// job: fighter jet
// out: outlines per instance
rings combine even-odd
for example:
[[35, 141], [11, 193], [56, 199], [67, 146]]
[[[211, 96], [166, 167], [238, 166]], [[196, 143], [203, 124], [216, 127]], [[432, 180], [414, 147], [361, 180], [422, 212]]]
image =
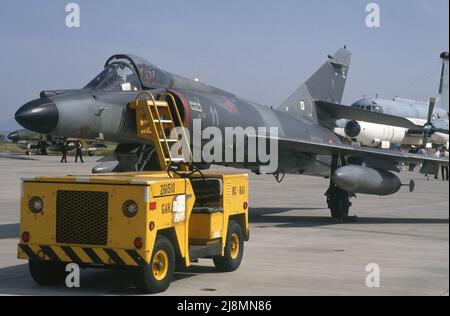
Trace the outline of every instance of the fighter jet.
[[449, 135], [448, 131], [449, 127], [449, 82], [448, 63], [449, 61], [448, 52], [444, 52], [440, 56], [442, 63], [441, 72], [439, 80], [439, 90], [437, 99], [430, 102], [419, 101], [397, 97], [392, 100], [378, 98], [364, 98], [355, 102], [352, 107], [359, 109], [392, 115], [407, 118], [414, 124], [420, 126], [417, 128], [412, 125], [408, 127], [377, 124], [355, 120], [338, 122], [338, 127], [337, 132], [346, 137], [352, 142], [360, 144], [367, 147], [377, 147], [388, 148], [392, 145], [421, 146], [425, 147], [428, 143], [436, 145], [448, 145], [449, 139]]
[[51, 140], [40, 133], [39, 133], [24, 129], [18, 130], [10, 133], [7, 137], [10, 141], [16, 144], [21, 149], [25, 150], [26, 154], [29, 155], [34, 151], [39, 155], [48, 155], [47, 148], [51, 145], [47, 142]]
[[48, 134], [44, 134], [37, 132], [35, 132], [25, 129], [12, 132], [7, 136], [10, 141], [16, 144], [20, 148], [24, 150], [27, 155], [31, 155], [33, 151], [39, 155], [48, 155], [48, 151], [55, 152], [62, 152], [62, 146], [65, 141], [67, 143], [66, 147], [68, 151], [74, 150], [76, 141], [81, 141], [83, 145], [83, 150], [85, 150], [89, 156], [93, 156], [96, 150], [103, 148], [106, 148], [106, 145], [100, 142], [79, 140], [80, 139], [74, 139], [61, 136], [57, 137]]
[[[351, 203], [349, 198], [357, 194], [389, 195], [398, 192], [403, 185], [394, 172], [399, 172], [401, 163], [423, 164], [421, 172], [431, 174], [436, 172], [440, 165], [448, 164], [448, 160], [411, 154], [367, 148], [358, 148], [343, 144], [340, 139], [333, 131], [337, 119], [345, 118], [383, 123], [387, 120], [393, 123], [404, 123], [402, 118], [351, 108], [341, 104], [352, 54], [345, 48], [327, 56], [326, 62], [278, 108], [263, 106], [220, 89], [162, 70], [144, 59], [131, 55], [121, 54], [112, 56], [106, 61], [105, 69], [82, 89], [74, 90], [42, 91], [39, 98], [24, 105], [17, 111], [15, 118], [20, 125], [37, 132], [80, 138], [99, 138], [119, 144], [115, 151], [116, 162], [106, 162], [95, 171], [139, 171], [151, 169], [155, 164], [154, 145], [138, 135], [135, 103], [135, 99], [143, 90], [150, 92], [157, 100], [161, 97], [167, 101], [171, 110], [179, 113], [181, 122], [176, 123], [186, 128], [191, 135], [192, 143], [205, 136], [203, 132], [209, 127], [216, 127], [223, 130], [227, 127], [257, 128], [262, 127], [276, 128], [279, 135], [247, 135], [246, 142], [256, 137], [263, 142], [277, 141], [277, 169], [271, 173], [281, 182], [284, 174], [298, 174], [318, 176], [331, 179], [325, 196], [333, 217], [342, 219], [348, 216]], [[196, 161], [191, 167], [205, 167], [210, 163], [248, 169], [260, 174], [268, 161], [245, 159], [242, 161]], [[195, 125], [199, 121], [204, 129], [199, 133], [194, 135]]]

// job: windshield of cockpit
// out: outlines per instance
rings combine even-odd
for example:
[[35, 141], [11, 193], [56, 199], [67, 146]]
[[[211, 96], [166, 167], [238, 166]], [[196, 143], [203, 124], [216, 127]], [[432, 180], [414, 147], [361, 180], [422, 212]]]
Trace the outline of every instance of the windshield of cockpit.
[[101, 90], [108, 91], [136, 91], [140, 90], [140, 83], [138, 78], [134, 71], [125, 63], [118, 62], [110, 65], [106, 68], [95, 78], [85, 86], [85, 89]]

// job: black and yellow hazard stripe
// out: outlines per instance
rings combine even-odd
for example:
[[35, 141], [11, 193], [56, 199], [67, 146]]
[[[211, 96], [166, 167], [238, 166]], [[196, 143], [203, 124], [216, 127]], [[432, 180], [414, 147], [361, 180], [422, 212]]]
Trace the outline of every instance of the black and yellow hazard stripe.
[[39, 260], [62, 262], [73, 262], [81, 265], [85, 264], [90, 265], [103, 265], [126, 266], [142, 266], [146, 264], [146, 260], [134, 249], [124, 249], [96, 248], [77, 246], [47, 245], [23, 244], [18, 244], [18, 259]]

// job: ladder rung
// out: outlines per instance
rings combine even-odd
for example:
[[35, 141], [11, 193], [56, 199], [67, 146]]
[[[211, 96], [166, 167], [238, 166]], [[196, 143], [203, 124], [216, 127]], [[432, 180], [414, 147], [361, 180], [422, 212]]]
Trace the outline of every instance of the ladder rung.
[[165, 139], [160, 139], [160, 142], [165, 143], [163, 142], [167, 142], [166, 141], [170, 143], [174, 143], [180, 141], [177, 139], [171, 139], [163, 140]]
[[151, 107], [168, 107], [168, 103], [164, 101], [156, 101], [156, 104], [155, 104], [151, 101], [147, 101], [147, 104]]
[[154, 123], [158, 123], [169, 124], [167, 123], [173, 124], [173, 121], [171, 120], [154, 120]]
[[184, 160], [184, 158], [166, 158], [166, 160], [165, 158], [166, 162], [171, 162], [169, 161], [176, 162], [183, 162]]

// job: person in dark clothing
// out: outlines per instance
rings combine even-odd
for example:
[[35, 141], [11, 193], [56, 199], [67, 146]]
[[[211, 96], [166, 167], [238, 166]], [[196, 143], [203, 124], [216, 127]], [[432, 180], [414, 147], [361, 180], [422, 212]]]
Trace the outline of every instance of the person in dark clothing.
[[[449, 181], [449, 167], [445, 165], [442, 165], [441, 168], [442, 180], [445, 181]], [[441, 158], [448, 158], [449, 156], [449, 154], [446, 148], [447, 147], [442, 147], [440, 151], [441, 155], [440, 153]]]
[[67, 163], [67, 154], [68, 150], [67, 148], [67, 144], [68, 143], [64, 142], [62, 144], [61, 150], [62, 154], [61, 163]]
[[78, 158], [80, 158], [81, 163], [84, 163], [82, 152], [82, 148], [83, 148], [81, 144], [81, 142], [77, 142], [76, 145], [76, 153], [75, 162], [76, 164], [78, 162]]
[[[438, 148], [435, 153], [434, 156], [434, 157], [439, 159], [440, 157], [441, 159], [441, 148]], [[438, 168], [435, 175], [434, 179], [437, 180], [439, 179], [439, 168]]]
[[[414, 147], [409, 150], [409, 153], [414, 154], [418, 154], [419, 151], [420, 150]], [[417, 164], [412, 164], [414, 163], [410, 164], [409, 165], [409, 171], [412, 172], [414, 171], [417, 166]]]

